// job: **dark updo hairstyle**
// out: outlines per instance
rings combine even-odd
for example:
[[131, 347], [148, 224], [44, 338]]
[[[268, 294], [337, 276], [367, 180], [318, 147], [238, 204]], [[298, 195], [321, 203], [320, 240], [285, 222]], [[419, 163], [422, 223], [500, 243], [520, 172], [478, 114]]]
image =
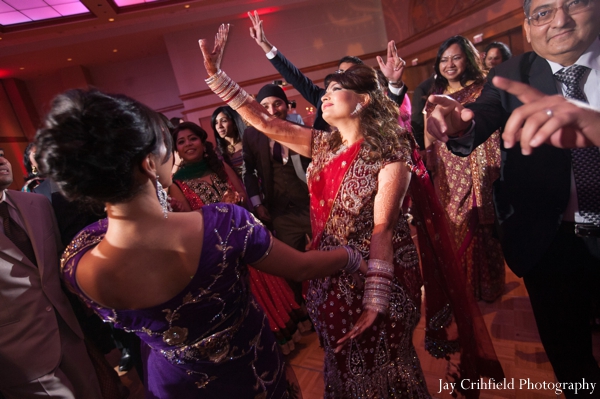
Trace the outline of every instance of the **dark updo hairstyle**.
[[485, 79], [485, 75], [482, 69], [482, 62], [478, 51], [470, 41], [462, 36], [456, 35], [446, 40], [439, 48], [434, 65], [435, 72], [436, 76], [433, 84], [430, 90], [430, 94], [442, 94], [448, 85], [448, 80], [444, 77], [442, 75], [439, 67], [443, 53], [453, 44], [457, 44], [465, 55], [467, 60], [466, 68], [464, 73], [460, 78], [460, 83], [462, 87], [466, 86], [467, 82], [472, 81], [477, 84], [482, 83]]
[[235, 143], [242, 141], [243, 134], [246, 126], [241, 116], [229, 106], [221, 106], [214, 111], [211, 117], [211, 125], [217, 145], [218, 152], [227, 163], [231, 166], [233, 166], [229, 152], [226, 150], [229, 144], [227, 140], [223, 138], [221, 138], [216, 129], [217, 119], [218, 115], [221, 113], [225, 114], [234, 124], [235, 131], [235, 135], [234, 139]]
[[131, 199], [139, 192], [144, 182], [139, 176], [140, 166], [145, 157], [150, 154], [159, 155], [164, 146], [167, 150], [162, 160], [163, 164], [171, 157], [172, 143], [168, 128], [157, 113], [141, 103], [122, 95], [109, 95], [96, 90], [85, 90], [77, 89], [68, 91], [55, 97], [42, 128], [37, 131], [35, 142], [37, 149], [35, 158], [42, 174], [53, 179], [70, 200], [78, 199], [104, 203], [120, 203]]
[[[192, 122], [181, 122], [173, 131], [172, 136], [174, 145], [173, 147], [175, 151], [178, 134], [184, 130], [188, 130], [200, 139], [204, 147], [205, 151], [204, 157], [211, 170], [216, 173], [219, 178], [224, 181], [228, 181], [228, 177], [225, 170], [222, 162], [214, 150], [213, 144], [207, 140], [208, 134], [203, 128]], [[181, 167], [185, 167], [185, 163]]]
[[[388, 98], [381, 85], [377, 72], [372, 68], [362, 63], [348, 68], [345, 72], [329, 74], [325, 79], [325, 87], [329, 87], [330, 83], [337, 82], [344, 88], [359, 94], [369, 94], [370, 102], [360, 112], [360, 123], [364, 130], [365, 140], [363, 144], [369, 149], [368, 160], [376, 161], [398, 150], [401, 146], [400, 137], [403, 129], [398, 125], [398, 106]], [[334, 128], [329, 144], [331, 151], [336, 151], [342, 143], [341, 133]]]

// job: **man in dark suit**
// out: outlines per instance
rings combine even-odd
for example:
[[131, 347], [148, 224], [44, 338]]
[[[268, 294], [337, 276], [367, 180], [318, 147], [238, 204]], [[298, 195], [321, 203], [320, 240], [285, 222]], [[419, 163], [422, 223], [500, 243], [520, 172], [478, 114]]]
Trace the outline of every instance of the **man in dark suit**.
[[[254, 14], [248, 13], [253, 25], [251, 29], [251, 36], [264, 51], [272, 64], [283, 77], [290, 84], [310, 103], [316, 107], [316, 116], [313, 127], [319, 130], [329, 130], [329, 125], [322, 119], [322, 98], [326, 90], [316, 85], [279, 52], [266, 38], [258, 13], [255, 10]], [[386, 63], [378, 55], [377, 60], [381, 71], [389, 83], [387, 96], [399, 106], [402, 104], [407, 88], [401, 80], [406, 62], [398, 56], [394, 41], [389, 41], [388, 45]], [[342, 72], [354, 65], [364, 63], [358, 57], [346, 56], [339, 61], [337, 72]]]
[[13, 180], [11, 165], [4, 157], [4, 152], [0, 149], [0, 217], [2, 221], [0, 229], [0, 393], [7, 399], [21, 399], [45, 397], [72, 399], [84, 398], [99, 399], [101, 395], [97, 377], [86, 350], [81, 330], [68, 301], [61, 288], [59, 273], [60, 238], [50, 202], [41, 195], [10, 190], [6, 190]]
[[[306, 168], [311, 160], [297, 154], [269, 138], [259, 131], [252, 127], [248, 127], [243, 136], [243, 145], [244, 171], [243, 178], [246, 189], [258, 217], [264, 222], [272, 227], [277, 238], [296, 249], [303, 251], [306, 245], [306, 235], [311, 236], [311, 230], [309, 214], [309, 198], [306, 180]], [[257, 96], [257, 101], [266, 108], [268, 112], [282, 120], [286, 120], [288, 101], [283, 89], [276, 85], [270, 84], [262, 87]]]
[[[598, 250], [600, 230], [600, 153], [596, 146], [583, 153], [543, 144], [533, 150], [517, 145], [502, 148], [501, 178], [494, 184], [494, 199], [504, 254], [508, 265], [518, 276], [522, 276], [530, 298], [541, 340], [559, 381], [565, 383], [600, 383], [600, 369], [592, 353], [590, 315], [593, 307], [600, 299], [600, 254]], [[561, 94], [568, 98], [587, 102], [596, 109], [600, 108], [600, 23], [600, 4], [597, 0], [567, 1], [526, 0], [524, 4], [525, 16], [524, 29], [534, 51], [515, 57], [491, 70], [488, 83], [478, 100], [464, 108], [450, 98], [430, 97], [438, 105], [428, 119], [428, 131], [437, 138], [447, 142], [449, 149], [457, 155], [467, 155], [499, 128], [503, 128], [512, 112], [523, 104], [517, 97], [493, 85], [491, 81], [495, 75], [526, 83], [546, 95]], [[527, 136], [553, 118], [553, 112], [550, 108], [540, 110], [520, 134]], [[600, 385], [590, 386], [578, 392], [599, 396]], [[575, 397], [574, 390], [565, 389], [566, 397]]]

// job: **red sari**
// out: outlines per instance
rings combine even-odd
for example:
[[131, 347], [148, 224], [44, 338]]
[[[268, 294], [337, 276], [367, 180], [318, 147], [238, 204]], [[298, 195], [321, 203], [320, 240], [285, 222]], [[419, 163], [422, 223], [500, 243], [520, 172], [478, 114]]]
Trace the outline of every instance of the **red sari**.
[[[310, 281], [307, 296], [307, 306], [325, 352], [324, 373], [326, 398], [430, 398], [412, 341], [413, 332], [420, 318], [421, 280], [418, 255], [412, 240], [409, 226], [404, 218], [400, 218], [394, 229], [392, 242], [394, 257], [395, 274], [388, 314], [377, 317], [376, 322], [359, 337], [351, 341], [338, 353], [333, 353], [337, 341], [351, 329], [361, 315], [363, 290], [356, 285], [355, 276], [340, 272], [328, 277]], [[379, 171], [387, 164], [395, 162], [411, 163], [409, 146], [378, 161], [367, 161], [368, 149], [359, 142], [348, 148], [343, 147], [334, 153], [329, 150], [328, 140], [330, 132], [313, 131], [312, 160], [307, 173], [311, 202], [311, 220], [313, 232], [312, 249], [321, 249], [348, 244], [357, 248], [365, 259], [369, 258], [371, 237], [374, 226], [374, 201], [377, 189]]]
[[[287, 354], [294, 349], [294, 343], [300, 339], [299, 328], [303, 330], [311, 328], [305, 313], [296, 302], [292, 291], [284, 279], [260, 271], [248, 265], [250, 277], [251, 291], [266, 314], [271, 328], [284, 354]], [[220, 201], [227, 191], [236, 191], [231, 182], [222, 180], [215, 174], [210, 175], [212, 184], [200, 178], [186, 180], [186, 181], [177, 180], [173, 181], [181, 190], [193, 210], [199, 209], [203, 206]]]

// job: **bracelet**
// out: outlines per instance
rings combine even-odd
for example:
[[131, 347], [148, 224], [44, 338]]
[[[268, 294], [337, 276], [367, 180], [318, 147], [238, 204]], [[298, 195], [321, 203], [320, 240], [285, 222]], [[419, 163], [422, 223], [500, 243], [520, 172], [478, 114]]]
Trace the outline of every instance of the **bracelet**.
[[376, 259], [370, 259], [368, 262], [368, 271], [366, 276], [363, 300], [363, 307], [374, 310], [380, 313], [386, 313], [388, 308], [392, 289], [392, 282], [394, 275], [394, 267], [392, 263]]
[[205, 80], [210, 89], [229, 105], [232, 109], [236, 110], [242, 106], [250, 97], [246, 91], [230, 78], [220, 69], [216, 73]]
[[361, 253], [355, 248], [349, 245], [342, 246], [346, 251], [348, 255], [348, 260], [346, 264], [342, 270], [343, 271], [348, 274], [352, 274], [359, 270], [362, 259], [363, 259]]

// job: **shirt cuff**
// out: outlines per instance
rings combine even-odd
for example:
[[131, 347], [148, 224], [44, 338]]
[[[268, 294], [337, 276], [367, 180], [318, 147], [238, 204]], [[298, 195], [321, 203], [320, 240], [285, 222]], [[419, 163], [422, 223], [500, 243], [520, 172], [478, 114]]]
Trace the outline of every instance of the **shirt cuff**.
[[271, 50], [267, 53], [266, 54], [267, 58], [270, 59], [274, 59], [277, 54], [277, 49], [274, 45]]
[[253, 207], [257, 207], [257, 206], [262, 204], [262, 202], [259, 195], [255, 195], [250, 198], [251, 204], [252, 202]]
[[402, 86], [398, 87], [392, 86], [392, 84], [389, 84], [388, 87], [391, 93], [395, 95], [399, 95], [401, 91], [404, 87], [404, 83], [403, 82]]

